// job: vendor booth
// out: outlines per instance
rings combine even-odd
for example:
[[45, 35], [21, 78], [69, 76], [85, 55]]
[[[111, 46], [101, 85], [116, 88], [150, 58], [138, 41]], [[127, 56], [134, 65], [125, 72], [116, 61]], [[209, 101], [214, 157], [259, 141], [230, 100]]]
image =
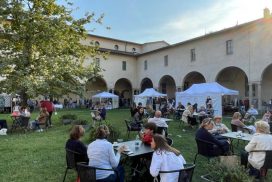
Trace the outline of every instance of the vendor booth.
[[163, 94], [157, 91], [153, 88], [148, 88], [146, 89], [142, 92], [142, 93], [138, 95], [134, 95], [134, 102], [138, 105], [139, 102], [141, 102], [143, 107], [144, 107], [148, 104], [152, 104], [152, 98], [157, 97], [166, 97], [167, 95], [168, 94]]
[[92, 99], [93, 103], [97, 102], [97, 101], [101, 103], [101, 102], [105, 103], [106, 109], [111, 109], [118, 108], [119, 106], [119, 96], [113, 94], [108, 92], [102, 92], [100, 93], [93, 96], [92, 95]]
[[183, 92], [176, 92], [176, 107], [179, 102], [186, 106], [189, 101], [192, 105], [196, 103], [197, 103], [198, 107], [202, 106], [206, 106], [206, 100], [209, 95], [212, 100], [212, 104], [214, 111], [214, 115], [222, 115], [222, 96], [227, 95], [238, 95], [239, 91], [229, 89], [224, 87], [216, 82], [212, 82], [212, 83], [193, 84], [190, 88]]

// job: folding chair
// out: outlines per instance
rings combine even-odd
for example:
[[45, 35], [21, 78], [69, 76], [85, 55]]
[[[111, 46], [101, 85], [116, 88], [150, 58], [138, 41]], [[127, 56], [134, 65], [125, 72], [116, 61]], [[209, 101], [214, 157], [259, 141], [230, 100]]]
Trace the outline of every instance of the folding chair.
[[113, 171], [115, 172], [114, 169], [106, 169], [93, 167], [89, 166], [85, 163], [77, 163], [78, 175], [80, 179], [80, 182], [96, 182], [96, 170]]
[[133, 131], [137, 131], [138, 133], [138, 135], [141, 130], [141, 128], [135, 128], [131, 127], [131, 121], [125, 120], [125, 122], [127, 129], [127, 136], [129, 139], [130, 132]]
[[75, 170], [76, 172], [77, 170], [77, 161], [78, 163], [77, 159], [81, 157], [79, 156], [81, 156], [83, 155], [79, 153], [66, 148], [65, 151], [66, 149], [66, 162], [67, 166], [65, 172], [63, 180], [63, 182], [65, 182], [66, 175], [68, 170], [71, 169]]
[[195, 166], [195, 164], [185, 164], [184, 167], [184, 169], [176, 170], [166, 171], [162, 171], [158, 172], [161, 174], [166, 173], [179, 173], [178, 181], [176, 182], [191, 182], [192, 180], [193, 175]]

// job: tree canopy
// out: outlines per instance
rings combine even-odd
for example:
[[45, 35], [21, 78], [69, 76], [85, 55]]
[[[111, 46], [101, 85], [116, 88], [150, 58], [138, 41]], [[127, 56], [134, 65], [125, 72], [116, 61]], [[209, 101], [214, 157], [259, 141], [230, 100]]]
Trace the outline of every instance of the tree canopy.
[[85, 17], [78, 19], [72, 18], [72, 11], [71, 5], [68, 1], [66, 5], [58, 5], [55, 0], [0, 0], [0, 75], [2, 78], [0, 82], [2, 92], [11, 93], [19, 93], [24, 100], [30, 97], [47, 94], [57, 96], [69, 93], [81, 93], [82, 88], [82, 84], [87, 79], [98, 75], [101, 70], [96, 64], [85, 64], [86, 58], [94, 58], [98, 56], [102, 56], [97, 47], [92, 42], [90, 45], [82, 44], [82, 41], [85, 40], [88, 33], [84, 26], [89, 23], [101, 23], [102, 16], [95, 18], [95, 14], [86, 14]]

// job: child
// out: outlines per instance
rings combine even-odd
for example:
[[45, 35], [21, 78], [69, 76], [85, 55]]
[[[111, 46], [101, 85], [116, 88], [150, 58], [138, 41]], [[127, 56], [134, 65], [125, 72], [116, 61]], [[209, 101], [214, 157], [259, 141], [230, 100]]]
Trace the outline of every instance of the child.
[[142, 133], [140, 133], [140, 137], [143, 143], [150, 145], [152, 141], [153, 136], [157, 129], [157, 128], [156, 124], [151, 122], [152, 123], [146, 123], [144, 126], [144, 132]]

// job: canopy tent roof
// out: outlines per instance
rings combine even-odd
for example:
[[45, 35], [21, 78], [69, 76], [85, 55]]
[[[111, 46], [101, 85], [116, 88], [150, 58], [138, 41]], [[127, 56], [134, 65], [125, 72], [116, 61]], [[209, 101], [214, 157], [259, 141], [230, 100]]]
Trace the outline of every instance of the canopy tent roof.
[[120, 97], [116, 95], [108, 92], [102, 92], [98, 94], [97, 94], [91, 97], [94, 98], [116, 98]]
[[190, 88], [183, 92], [181, 92], [181, 94], [188, 95], [209, 94], [214, 94], [229, 95], [238, 95], [239, 93], [239, 91], [229, 89], [225, 87], [224, 87], [216, 82], [210, 82], [212, 83], [207, 83], [193, 84]]
[[163, 94], [159, 92], [158, 92], [153, 88], [148, 88], [144, 90], [141, 94], [137, 95], [134, 96], [139, 97], [160, 97], [167, 96], [167, 94]]

